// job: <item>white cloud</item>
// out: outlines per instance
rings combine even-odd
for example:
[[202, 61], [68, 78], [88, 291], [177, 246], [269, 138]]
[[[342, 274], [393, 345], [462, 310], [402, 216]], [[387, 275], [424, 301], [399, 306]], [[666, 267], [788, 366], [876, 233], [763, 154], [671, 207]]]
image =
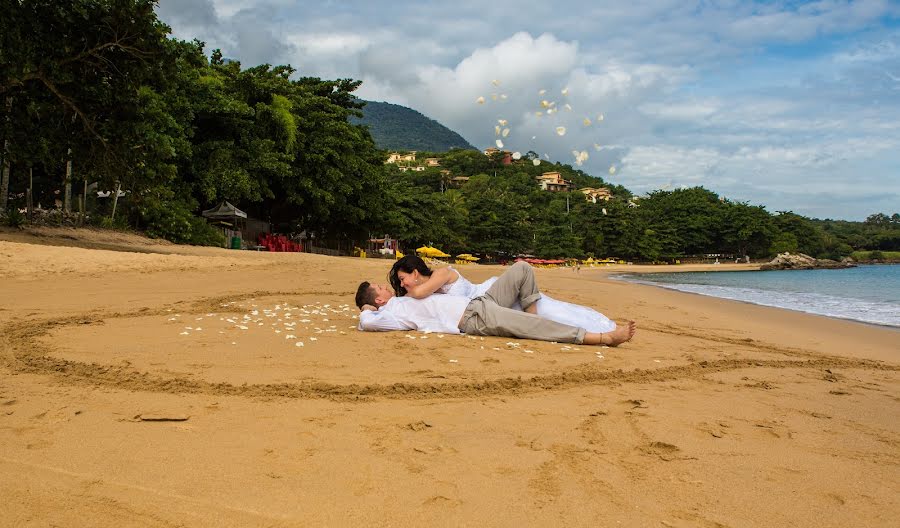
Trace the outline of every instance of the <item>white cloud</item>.
[[[566, 5], [540, 1], [525, 7], [509, 0], [488, 3], [458, 0], [447, 17], [447, 7], [409, 1], [297, 3], [285, 0], [162, 0], [158, 11], [181, 39], [198, 37], [248, 66], [257, 62], [290, 63], [303, 75], [362, 78], [361, 97], [404, 104], [440, 121], [481, 148], [493, 144], [496, 119], [508, 119], [511, 132], [503, 142], [513, 150], [535, 150], [571, 164], [573, 149], [590, 151], [591, 156], [581, 169], [642, 192], [666, 185], [702, 185], [727, 196], [808, 214], [863, 218], [875, 210], [900, 210], [895, 182], [900, 162], [900, 85], [900, 43], [895, 34], [900, 5], [886, 0], [787, 2], [636, 0], [627, 5], [576, 0]], [[559, 113], [537, 117], [541, 98], [556, 102]], [[615, 177], [607, 174], [610, 163], [620, 167]], [[566, 126], [565, 137], [555, 134], [556, 126]], [[474, 102], [479, 95], [487, 99], [483, 106]]]

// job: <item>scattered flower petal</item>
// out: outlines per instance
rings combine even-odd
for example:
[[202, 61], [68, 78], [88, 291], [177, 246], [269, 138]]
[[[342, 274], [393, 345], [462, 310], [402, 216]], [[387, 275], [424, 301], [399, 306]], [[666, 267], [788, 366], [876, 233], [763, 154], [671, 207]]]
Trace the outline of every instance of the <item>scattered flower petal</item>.
[[476, 100], [476, 103], [480, 104], [484, 104], [485, 103], [485, 99], [483, 96], [479, 96]]
[[584, 118], [583, 123], [584, 126], [590, 126], [592, 123], [590, 119], [588, 118]]
[[496, 142], [495, 142], [498, 148], [502, 149], [504, 145], [503, 146], [503, 142], [499, 139], [497, 139]]
[[519, 152], [514, 152], [512, 155], [512, 159], [517, 160], [521, 159], [521, 153]]
[[609, 169], [609, 174], [612, 175], [616, 173], [616, 168], [613, 164]]
[[536, 158], [532, 160], [533, 165], [536, 166], [540, 165], [541, 164], [541, 160], [537, 158]]
[[557, 128], [556, 126], [556, 133], [560, 136], [564, 136], [566, 133], [566, 128], [562, 126], [558, 126]]

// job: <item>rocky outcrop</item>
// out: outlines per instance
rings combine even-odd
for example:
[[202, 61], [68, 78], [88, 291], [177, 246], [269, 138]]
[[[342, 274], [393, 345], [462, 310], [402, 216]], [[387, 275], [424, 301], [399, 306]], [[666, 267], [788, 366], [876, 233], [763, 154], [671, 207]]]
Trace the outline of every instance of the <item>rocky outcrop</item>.
[[769, 262], [760, 266], [760, 270], [784, 270], [807, 269], [840, 269], [854, 267], [857, 265], [851, 260], [847, 261], [845, 259], [840, 262], [828, 259], [817, 259], [804, 254], [800, 254], [782, 253]]

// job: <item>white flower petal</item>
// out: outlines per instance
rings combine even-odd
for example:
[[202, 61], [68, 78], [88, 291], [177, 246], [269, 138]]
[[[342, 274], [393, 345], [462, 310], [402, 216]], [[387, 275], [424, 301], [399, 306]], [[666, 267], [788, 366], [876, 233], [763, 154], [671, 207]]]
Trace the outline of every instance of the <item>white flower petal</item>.
[[566, 128], [562, 126], [558, 126], [557, 128], [556, 126], [556, 133], [560, 136], [564, 136], [566, 133]]

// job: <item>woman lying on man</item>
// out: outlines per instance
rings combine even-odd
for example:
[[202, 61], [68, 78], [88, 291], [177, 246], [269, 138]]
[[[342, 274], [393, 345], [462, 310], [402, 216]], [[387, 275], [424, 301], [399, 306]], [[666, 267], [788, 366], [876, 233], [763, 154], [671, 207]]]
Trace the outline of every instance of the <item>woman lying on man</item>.
[[[414, 255], [407, 255], [396, 261], [389, 274], [389, 281], [398, 297], [407, 296], [420, 299], [435, 293], [462, 296], [473, 299], [485, 293], [498, 277], [492, 277], [480, 284], [474, 284], [465, 278], [451, 266], [431, 270], [422, 259]], [[556, 322], [585, 329], [589, 332], [606, 333], [616, 329], [616, 323], [597, 311], [587, 307], [554, 299], [542, 293], [541, 298], [530, 306], [526, 311]]]

